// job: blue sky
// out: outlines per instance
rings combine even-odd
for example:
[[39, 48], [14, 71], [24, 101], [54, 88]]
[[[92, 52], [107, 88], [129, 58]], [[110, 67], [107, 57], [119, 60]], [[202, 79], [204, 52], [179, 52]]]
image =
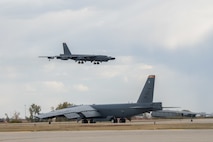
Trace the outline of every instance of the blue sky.
[[[164, 0], [137, 0], [133, 1], [129, 0], [115, 0], [117, 1], [105, 0], [101, 1], [95, 0], [82, 0], [78, 1], [72, 0], [0, 0], [0, 35], [1, 39], [0, 46], [0, 95], [1, 99], [0, 106], [0, 117], [4, 117], [6, 112], [10, 117], [15, 111], [20, 112], [23, 118], [25, 114], [25, 105], [27, 109], [33, 103], [41, 106], [43, 112], [48, 112], [52, 106], [55, 107], [60, 103], [66, 101], [76, 104], [126, 103], [127, 102], [134, 102], [138, 99], [139, 95], [148, 75], [152, 74], [156, 74], [155, 94], [154, 101], [162, 101], [164, 106], [176, 106], [196, 112], [202, 112], [213, 113], [211, 105], [213, 98], [212, 92], [213, 66], [211, 65], [213, 49], [212, 47], [213, 43], [213, 2], [209, 0], [174, 0], [170, 1]], [[62, 42], [66, 42], [73, 53], [90, 54], [104, 54], [117, 57], [115, 61], [104, 63], [98, 66], [88, 63], [83, 65], [79, 65], [73, 61], [48, 60], [37, 58], [41, 55], [57, 55], [62, 53]]]

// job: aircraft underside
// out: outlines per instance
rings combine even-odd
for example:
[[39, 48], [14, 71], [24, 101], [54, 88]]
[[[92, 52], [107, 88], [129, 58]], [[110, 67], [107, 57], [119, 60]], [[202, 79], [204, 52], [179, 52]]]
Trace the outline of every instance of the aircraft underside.
[[96, 119], [98, 118], [93, 119], [89, 119], [89, 120], [85, 118], [84, 120], [83, 118], [81, 122], [84, 123], [94, 123], [104, 121], [111, 121], [113, 123], [126, 123], [126, 118], [120, 118], [112, 117], [111, 119], [103, 118]]
[[[100, 61], [91, 61], [91, 63], [99, 65], [97, 64], [100, 64]], [[77, 64], [83, 64], [87, 61], [75, 61], [79, 63]]]

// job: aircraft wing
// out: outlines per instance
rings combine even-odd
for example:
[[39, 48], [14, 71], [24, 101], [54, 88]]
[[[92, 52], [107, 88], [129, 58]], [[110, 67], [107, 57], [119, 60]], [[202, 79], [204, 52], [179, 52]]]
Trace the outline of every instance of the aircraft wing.
[[54, 59], [56, 57], [54, 56], [39, 56], [39, 58], [46, 58], [50, 60], [50, 59]]
[[42, 119], [53, 118], [59, 116], [64, 116], [69, 119], [86, 118], [98, 117], [102, 115], [95, 109], [89, 105], [82, 105], [80, 106], [74, 106], [72, 107], [59, 110], [57, 110], [47, 113], [40, 114], [36, 116], [37, 118]]

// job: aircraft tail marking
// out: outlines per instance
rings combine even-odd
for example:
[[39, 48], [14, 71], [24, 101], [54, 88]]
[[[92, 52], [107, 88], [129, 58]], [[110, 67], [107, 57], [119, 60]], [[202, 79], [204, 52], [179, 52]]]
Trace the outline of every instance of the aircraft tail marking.
[[66, 43], [63, 43], [64, 56], [65, 55], [71, 55], [71, 53]]
[[137, 103], [149, 103], [153, 102], [154, 85], [155, 79], [155, 75], [149, 75], [147, 80], [142, 91], [138, 100]]

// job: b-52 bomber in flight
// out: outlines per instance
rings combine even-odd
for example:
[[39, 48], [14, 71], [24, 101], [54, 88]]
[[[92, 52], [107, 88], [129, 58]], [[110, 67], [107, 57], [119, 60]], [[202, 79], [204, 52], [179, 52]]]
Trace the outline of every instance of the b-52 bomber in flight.
[[81, 105], [73, 106], [59, 110], [57, 110], [47, 113], [40, 114], [36, 116], [35, 117], [41, 120], [44, 119], [49, 119], [62, 116], [67, 118], [70, 119], [75, 119], [78, 121], [82, 120], [82, 123], [86, 123], [91, 122], [89, 123], [94, 123], [98, 121], [110, 121], [114, 123], [118, 123], [118, 121], [121, 123], [125, 123], [126, 119], [131, 120], [131, 117], [140, 114], [147, 112], [153, 111], [162, 110], [162, 103], [160, 102], [153, 102], [154, 85], [155, 79], [155, 75], [149, 75], [147, 80], [141, 93], [136, 103], [113, 104], [88, 105]]
[[66, 43], [63, 43], [63, 46], [64, 54], [60, 54], [59, 56], [40, 56], [38, 57], [45, 58], [46, 58], [50, 60], [56, 58], [56, 59], [67, 60], [71, 59], [74, 60], [80, 64], [82, 64], [87, 61], [93, 62], [95, 64], [100, 64], [102, 62], [108, 62], [110, 60], [115, 60], [115, 57], [112, 57], [104, 55], [90, 55], [76, 54], [72, 54], [69, 49]]

